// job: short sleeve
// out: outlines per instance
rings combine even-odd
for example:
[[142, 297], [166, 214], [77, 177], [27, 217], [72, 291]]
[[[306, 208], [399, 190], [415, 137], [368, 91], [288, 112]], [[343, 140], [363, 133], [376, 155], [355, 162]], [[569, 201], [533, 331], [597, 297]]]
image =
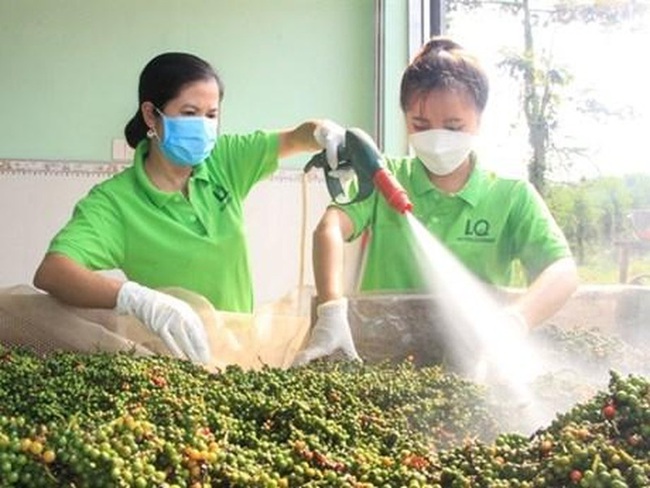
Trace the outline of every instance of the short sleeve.
[[548, 266], [559, 259], [571, 256], [571, 251], [565, 236], [556, 222], [546, 204], [536, 190], [529, 182], [521, 181], [513, 188], [513, 197], [517, 200], [508, 227], [512, 229], [513, 243], [513, 253], [521, 262], [528, 275], [529, 280], [533, 280]]
[[258, 182], [266, 178], [278, 169], [279, 163], [279, 134], [262, 131], [257, 131], [251, 134], [241, 135], [226, 135], [220, 136], [215, 147], [208, 161], [210, 171], [217, 175], [217, 179], [225, 178], [229, 182], [231, 187], [240, 199], [245, 198], [253, 186]]
[[72, 217], [56, 235], [51, 242], [48, 251], [63, 254], [89, 269], [96, 270], [120, 268], [123, 260], [125, 246], [123, 224], [116, 207], [112, 203], [110, 197], [102, 191], [101, 186], [95, 186], [89, 194], [77, 203], [73, 211]]

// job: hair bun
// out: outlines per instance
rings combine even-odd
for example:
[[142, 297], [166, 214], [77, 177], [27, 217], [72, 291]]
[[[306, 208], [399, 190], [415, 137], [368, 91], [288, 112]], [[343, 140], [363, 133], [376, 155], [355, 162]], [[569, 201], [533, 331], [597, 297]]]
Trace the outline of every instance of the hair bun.
[[420, 51], [416, 57], [426, 56], [433, 52], [448, 51], [463, 49], [461, 45], [447, 37], [437, 36], [432, 38], [423, 45]]

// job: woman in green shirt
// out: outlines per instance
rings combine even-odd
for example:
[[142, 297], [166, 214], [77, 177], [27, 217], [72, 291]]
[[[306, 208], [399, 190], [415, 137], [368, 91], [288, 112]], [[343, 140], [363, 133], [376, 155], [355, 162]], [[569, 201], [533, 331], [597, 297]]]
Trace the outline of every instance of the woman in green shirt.
[[[507, 311], [509, 321], [522, 331], [541, 323], [561, 307], [577, 287], [577, 271], [567, 242], [541, 198], [528, 182], [501, 178], [478, 167], [473, 144], [488, 97], [488, 78], [475, 58], [450, 39], [438, 37], [427, 42], [406, 69], [402, 77], [400, 100], [411, 145], [417, 157], [386, 160], [386, 164], [407, 192], [413, 204], [413, 215], [473, 274], [489, 284], [508, 286], [515, 261], [521, 262], [530, 282], [527, 292]], [[350, 358], [358, 358], [347, 319], [347, 302], [343, 294], [343, 245], [370, 230], [361, 291], [426, 291], [426, 270], [420, 269], [408, 243], [412, 234], [406, 218], [395, 212], [376, 191], [372, 197], [353, 205], [328, 207], [314, 234], [314, 271], [318, 296], [317, 319], [307, 347], [296, 359], [295, 364], [302, 364], [340, 349]]]
[[[34, 285], [66, 303], [77, 307], [112, 308], [122, 314], [132, 314], [158, 334], [175, 354], [208, 363], [210, 354], [204, 329], [198, 316], [185, 302], [155, 290], [161, 287], [182, 287], [207, 297], [216, 309], [249, 313], [253, 306], [252, 280], [243, 219], [243, 202], [253, 185], [277, 170], [279, 159], [298, 153], [325, 148], [332, 159], [343, 137], [343, 129], [329, 121], [308, 121], [294, 128], [272, 132], [259, 131], [243, 135], [218, 135], [218, 124], [224, 86], [216, 71], [205, 61], [191, 54], [171, 52], [159, 55], [148, 62], [139, 77], [139, 107], [125, 128], [126, 139], [135, 152], [133, 166], [97, 185], [76, 205], [71, 219], [55, 236], [34, 277]], [[126, 283], [95, 271], [113, 269], [124, 271]]]

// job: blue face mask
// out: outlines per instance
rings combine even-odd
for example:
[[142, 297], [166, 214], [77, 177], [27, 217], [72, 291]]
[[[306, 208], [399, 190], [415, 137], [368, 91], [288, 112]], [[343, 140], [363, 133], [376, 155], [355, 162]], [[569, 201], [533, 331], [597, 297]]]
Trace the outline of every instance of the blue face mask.
[[180, 116], [172, 117], [164, 115], [160, 110], [156, 109], [160, 113], [163, 123], [163, 136], [159, 143], [161, 151], [172, 163], [183, 166], [195, 166], [201, 163], [210, 153], [216, 144], [217, 136], [217, 120], [201, 116]]

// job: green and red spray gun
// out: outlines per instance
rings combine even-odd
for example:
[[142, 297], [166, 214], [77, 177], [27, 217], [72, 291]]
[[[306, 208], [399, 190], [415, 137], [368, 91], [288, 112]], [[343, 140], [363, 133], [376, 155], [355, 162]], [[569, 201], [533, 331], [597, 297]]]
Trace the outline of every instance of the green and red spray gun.
[[[412, 209], [412, 205], [405, 190], [393, 175], [383, 165], [383, 157], [372, 138], [365, 132], [358, 128], [346, 129], [344, 145], [338, 149], [339, 162], [337, 168], [331, 168], [327, 160], [325, 151], [320, 152], [310, 159], [303, 169], [306, 173], [314, 167], [323, 168], [328, 190], [334, 201], [341, 204], [348, 204], [364, 200], [371, 195], [375, 187], [396, 211], [403, 214]], [[356, 193], [350, 198], [343, 183], [348, 177], [356, 174], [357, 182]]]

